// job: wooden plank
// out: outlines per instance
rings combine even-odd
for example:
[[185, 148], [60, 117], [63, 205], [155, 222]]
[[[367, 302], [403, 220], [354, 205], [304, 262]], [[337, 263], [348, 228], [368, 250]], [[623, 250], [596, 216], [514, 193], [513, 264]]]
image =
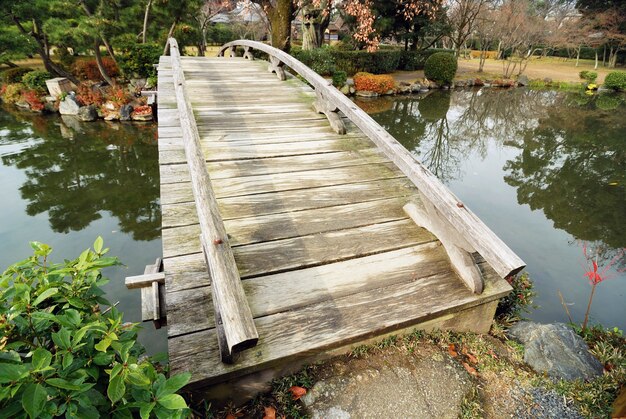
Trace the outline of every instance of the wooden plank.
[[[265, 193], [224, 198], [217, 198], [221, 213], [224, 220], [260, 215], [347, 204], [358, 202], [363, 202], [397, 196], [408, 196], [416, 192], [416, 188], [405, 178], [392, 178], [379, 180], [333, 185], [316, 188]], [[193, 202], [193, 198], [190, 183], [161, 185], [161, 194], [163, 218], [177, 217], [188, 210], [172, 205]]]
[[392, 285], [383, 289], [375, 289], [307, 306], [299, 310], [288, 311], [254, 319], [260, 334], [259, 344], [252, 350], [242, 352], [237, 364], [232, 366], [217, 362], [215, 334], [212, 329], [168, 339], [172, 373], [187, 371], [192, 373], [191, 382], [204, 385], [225, 380], [261, 369], [269, 368], [277, 363], [287, 363], [330, 349], [343, 346], [400, 329], [457, 311], [495, 300], [509, 292], [509, 285], [504, 281], [493, 281], [494, 272], [487, 273], [493, 283], [487, 298], [474, 295], [462, 285], [451, 271], [414, 281]]
[[149, 273], [141, 275], [135, 276], [125, 277], [125, 286], [129, 289], [133, 289], [145, 287], [150, 286], [154, 282], [164, 284], [165, 280], [165, 272], [158, 272], [154, 273]]
[[[328, 153], [323, 156], [313, 155], [287, 156], [283, 157], [260, 159], [236, 160], [206, 163], [212, 180], [280, 173], [296, 173], [301, 171], [318, 170], [328, 168], [346, 167], [387, 162], [389, 160], [376, 149], [365, 149], [354, 151]], [[185, 182], [189, 181], [189, 173], [186, 164], [160, 165], [161, 184]]]
[[222, 322], [220, 326], [224, 332], [225, 342], [220, 342], [223, 357], [226, 351], [226, 356], [255, 345], [259, 339], [243, 289], [231, 247], [219, 211], [200, 145], [199, 137], [192, 110], [184, 85], [185, 81], [179, 61], [177, 42], [173, 38], [169, 40], [172, 57], [173, 74], [176, 92], [176, 97], [180, 114], [180, 120], [187, 159], [192, 181], [192, 187], [200, 224], [201, 239], [213, 282], [214, 302], [216, 309], [221, 315]]
[[[402, 208], [407, 203], [407, 198], [390, 198], [375, 201], [315, 209], [241, 218], [224, 221], [225, 228], [228, 233], [231, 246], [239, 246], [262, 242], [333, 231], [398, 220], [408, 218]], [[198, 229], [198, 217], [190, 217], [176, 221], [179, 226], [166, 227], [165, 221], [162, 233], [163, 238], [167, 240], [178, 240], [192, 244], [196, 241]]]
[[279, 60], [306, 79], [316, 90], [322, 92], [327, 100], [335, 106], [377, 144], [381, 149], [420, 190], [459, 234], [464, 236], [475, 249], [491, 264], [501, 277], [506, 277], [520, 271], [525, 265], [521, 259], [471, 211], [462, 204], [460, 200], [392, 136], [368, 115], [318, 74], [285, 52], [259, 42], [243, 40], [238, 40], [224, 45], [222, 48], [229, 48], [235, 45], [251, 47], [267, 53]]
[[[436, 241], [422, 245], [321, 266], [283, 273], [247, 279], [242, 283], [254, 317], [256, 318], [290, 310], [296, 310], [309, 305], [372, 289], [384, 287], [399, 283], [412, 281], [451, 270], [446, 254]], [[212, 305], [205, 303], [211, 299], [211, 289], [208, 285], [201, 288], [183, 289], [177, 292], [169, 291], [168, 310], [171, 325], [168, 331], [169, 337], [195, 332], [214, 327]]]

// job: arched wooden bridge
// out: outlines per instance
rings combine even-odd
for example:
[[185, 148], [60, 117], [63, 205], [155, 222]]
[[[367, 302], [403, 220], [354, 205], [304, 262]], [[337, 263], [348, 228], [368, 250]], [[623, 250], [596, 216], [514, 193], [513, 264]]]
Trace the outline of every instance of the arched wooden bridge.
[[[361, 344], [370, 339], [417, 328], [446, 328], [487, 332], [499, 299], [511, 290], [504, 278], [521, 270], [523, 262], [440, 182], [379, 125], [328, 82], [288, 54], [256, 41], [236, 41], [223, 46], [220, 57], [180, 57], [176, 40], [170, 40], [171, 56], [162, 56], [158, 68], [158, 128], [163, 220], [163, 273], [156, 273], [158, 264], [144, 276], [128, 279], [129, 286], [142, 287], [145, 319], [167, 319], [169, 356], [172, 372], [191, 371], [193, 386], [204, 387], [258, 371], [277, 370]], [[252, 49], [265, 54], [269, 61], [253, 60]], [[237, 46], [245, 56], [235, 57]]]

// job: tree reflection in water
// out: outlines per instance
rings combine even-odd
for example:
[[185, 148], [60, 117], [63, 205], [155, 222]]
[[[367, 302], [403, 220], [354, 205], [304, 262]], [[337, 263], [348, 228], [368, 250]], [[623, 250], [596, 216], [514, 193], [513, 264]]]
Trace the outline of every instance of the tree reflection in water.
[[104, 122], [82, 123], [71, 118], [24, 115], [5, 109], [0, 115], [0, 125], [6, 128], [0, 135], [0, 144], [29, 143], [24, 148], [1, 155], [3, 164], [23, 169], [27, 179], [20, 189], [23, 200], [28, 201], [27, 212], [30, 216], [47, 212], [52, 231], [64, 233], [81, 230], [102, 217], [101, 212], [106, 211], [118, 218], [121, 231], [131, 233], [135, 240], [152, 240], [160, 236], [161, 217], [159, 201], [158, 153], [155, 144], [156, 129], [154, 125], [122, 124], [109, 124]]
[[506, 162], [504, 167], [506, 183], [516, 188], [518, 202], [543, 211], [556, 228], [563, 229], [579, 240], [602, 242], [612, 249], [626, 247], [626, 144], [625, 96], [615, 95], [602, 95], [588, 96], [582, 93], [512, 89], [506, 90], [435, 91], [422, 98], [397, 98], [390, 111], [378, 113], [372, 116], [410, 150], [435, 174], [445, 182], [463, 178], [462, 163], [471, 153], [488, 160], [487, 151], [489, 147], [513, 147], [520, 150], [515, 157]]

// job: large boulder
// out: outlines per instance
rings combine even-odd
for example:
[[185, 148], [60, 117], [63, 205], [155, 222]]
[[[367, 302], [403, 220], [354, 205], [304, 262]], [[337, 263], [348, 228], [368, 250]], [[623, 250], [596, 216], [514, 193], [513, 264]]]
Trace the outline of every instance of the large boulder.
[[570, 380], [580, 379], [589, 380], [602, 374], [603, 366], [597, 359], [592, 356], [587, 345], [581, 337], [576, 334], [570, 327], [563, 323], [545, 324], [530, 322], [518, 322], [509, 331], [510, 336], [524, 345], [524, 361], [532, 367], [535, 371], [546, 374], [552, 378]]
[[78, 118], [82, 121], [89, 122], [95, 121], [98, 117], [98, 114], [95, 106], [91, 105], [87, 106], [84, 106], [80, 108], [78, 114], [77, 113]]
[[133, 111], [133, 106], [129, 104], [127, 104], [120, 107], [119, 112], [120, 120], [123, 121], [127, 121], [131, 120], [131, 114]]
[[530, 82], [528, 76], [524, 75], [520, 75], [517, 79], [517, 84], [520, 86], [528, 86]]
[[76, 98], [74, 94], [69, 94], [59, 103], [59, 113], [62, 115], [78, 115], [81, 106]]

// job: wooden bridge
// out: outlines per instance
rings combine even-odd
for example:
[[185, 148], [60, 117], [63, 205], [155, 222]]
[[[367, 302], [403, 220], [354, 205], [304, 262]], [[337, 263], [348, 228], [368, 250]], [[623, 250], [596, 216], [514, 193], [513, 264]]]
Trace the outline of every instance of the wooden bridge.
[[[204, 387], [256, 372], [283, 368], [348, 349], [370, 339], [417, 328], [446, 328], [487, 332], [498, 301], [512, 289], [503, 278], [518, 272], [525, 264], [439, 181], [379, 125], [327, 81], [287, 54], [259, 42], [238, 41], [225, 45], [220, 52], [228, 57], [180, 57], [176, 40], [170, 40], [171, 56], [162, 56], [158, 68], [158, 128], [163, 222], [163, 273], [156, 273], [158, 263], [143, 276], [128, 279], [129, 285], [142, 288], [145, 319], [167, 320], [169, 357], [172, 372], [191, 371], [191, 386]], [[252, 49], [265, 53], [269, 61], [253, 60]], [[235, 57], [236, 47], [243, 48], [244, 57]]]

